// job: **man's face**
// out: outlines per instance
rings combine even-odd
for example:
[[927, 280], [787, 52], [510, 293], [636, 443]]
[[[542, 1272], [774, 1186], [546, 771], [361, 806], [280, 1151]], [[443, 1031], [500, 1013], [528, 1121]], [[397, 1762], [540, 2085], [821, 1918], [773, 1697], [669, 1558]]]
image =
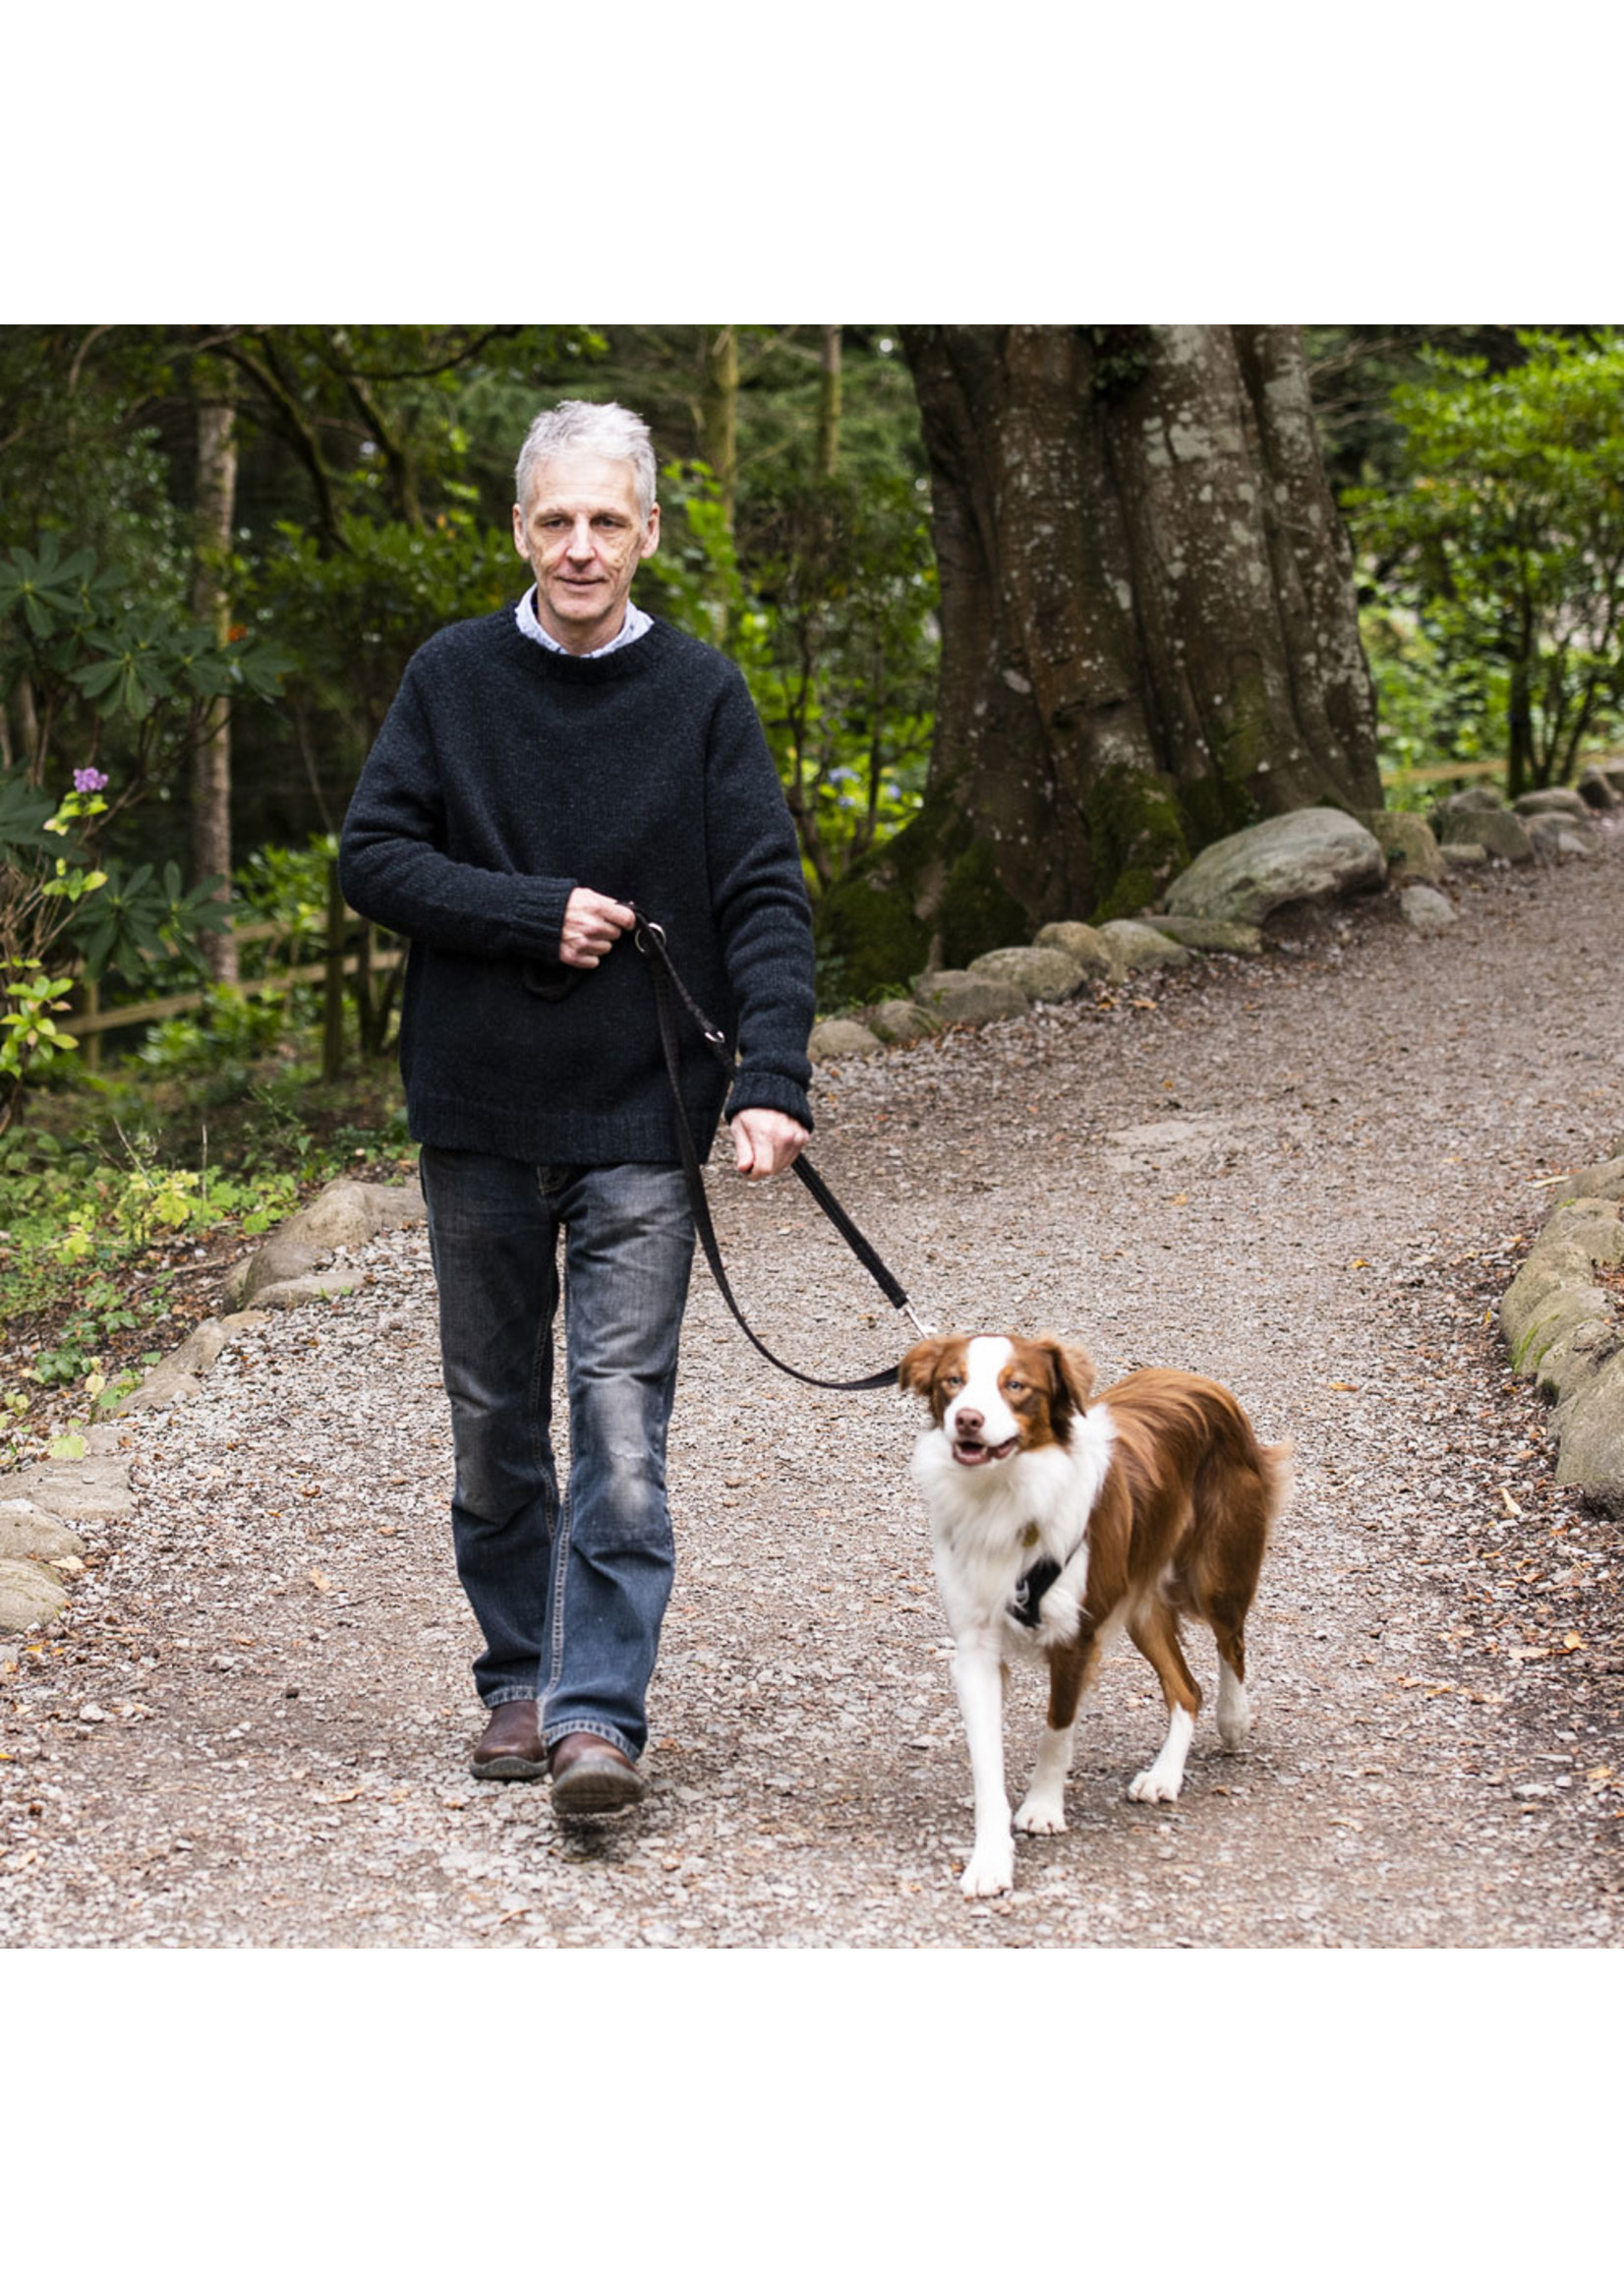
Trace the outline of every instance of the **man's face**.
[[638, 563], [656, 551], [659, 532], [658, 503], [645, 523], [639, 512], [632, 465], [583, 451], [543, 459], [532, 476], [526, 507], [513, 506], [514, 545], [535, 575], [537, 614], [543, 628], [563, 648], [581, 655], [609, 643], [621, 627], [626, 600]]

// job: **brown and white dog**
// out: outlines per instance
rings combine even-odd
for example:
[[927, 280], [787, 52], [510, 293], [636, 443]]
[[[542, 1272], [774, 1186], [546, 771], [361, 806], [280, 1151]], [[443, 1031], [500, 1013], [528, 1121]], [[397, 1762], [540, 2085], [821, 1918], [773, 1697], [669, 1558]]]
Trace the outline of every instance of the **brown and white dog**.
[[1169, 1369], [1141, 1370], [1094, 1398], [1096, 1370], [1086, 1352], [1049, 1337], [937, 1336], [918, 1343], [900, 1361], [899, 1383], [928, 1399], [932, 1418], [912, 1456], [911, 1472], [927, 1502], [938, 1584], [955, 1644], [954, 1674], [971, 1759], [975, 1844], [959, 1883], [966, 1896], [996, 1895], [1013, 1886], [1014, 1841], [1004, 1775], [1003, 1693], [1009, 1663], [1033, 1657], [1048, 1662], [1049, 1719], [1015, 1829], [1040, 1836], [1064, 1831], [1064, 1793], [1080, 1699], [1122, 1626], [1159, 1675], [1170, 1720], [1160, 1754], [1128, 1787], [1136, 1802], [1177, 1799], [1201, 1695], [1181, 1649], [1180, 1614], [1189, 1613], [1213, 1629], [1220, 1659], [1217, 1727], [1227, 1750], [1242, 1746], [1249, 1728], [1244, 1635], [1272, 1522], [1290, 1491], [1290, 1447], [1261, 1445], [1233, 1395], [1213, 1380]]

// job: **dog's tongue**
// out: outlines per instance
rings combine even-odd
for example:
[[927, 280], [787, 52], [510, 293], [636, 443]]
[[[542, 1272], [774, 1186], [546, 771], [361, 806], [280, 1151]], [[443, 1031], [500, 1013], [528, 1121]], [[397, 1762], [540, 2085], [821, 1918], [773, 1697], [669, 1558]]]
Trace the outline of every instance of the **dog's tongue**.
[[1011, 1438], [1001, 1445], [992, 1446], [980, 1441], [962, 1439], [957, 1440], [954, 1446], [954, 1456], [961, 1465], [980, 1466], [1004, 1458], [1014, 1447], [1017, 1440]]

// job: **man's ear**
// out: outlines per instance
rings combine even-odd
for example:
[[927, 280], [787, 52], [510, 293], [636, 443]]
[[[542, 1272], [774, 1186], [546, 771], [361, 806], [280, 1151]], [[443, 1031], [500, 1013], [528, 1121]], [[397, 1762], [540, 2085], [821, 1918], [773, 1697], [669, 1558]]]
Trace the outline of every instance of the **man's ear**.
[[899, 1366], [899, 1386], [925, 1396], [929, 1396], [936, 1367], [945, 1346], [944, 1338], [938, 1336], [922, 1340], [905, 1352]]

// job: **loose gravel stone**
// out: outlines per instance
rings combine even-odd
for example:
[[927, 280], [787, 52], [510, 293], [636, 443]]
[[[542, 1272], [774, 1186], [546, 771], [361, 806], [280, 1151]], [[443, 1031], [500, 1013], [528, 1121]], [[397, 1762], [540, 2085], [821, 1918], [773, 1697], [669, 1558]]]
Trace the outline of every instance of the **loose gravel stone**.
[[[1088, 1343], [1108, 1379], [1143, 1363], [1195, 1368], [1231, 1383], [1267, 1436], [1296, 1440], [1299, 1488], [1266, 1566], [1250, 1635], [1256, 1725], [1248, 1754], [1222, 1756], [1203, 1713], [1180, 1803], [1152, 1812], [1125, 1798], [1161, 1735], [1155, 1680], [1131, 1650], [1117, 1651], [1083, 1713], [1064, 1837], [1018, 1842], [1015, 1893], [970, 1905], [954, 1884], [970, 1842], [970, 1783], [922, 1518], [905, 1472], [916, 1417], [899, 1393], [839, 1398], [790, 1384], [752, 1355], [702, 1275], [695, 1281], [669, 1453], [679, 1574], [652, 1697], [651, 1798], [637, 1814], [566, 1833], [540, 1786], [471, 1780], [473, 1623], [454, 1580], [447, 1527], [452, 1465], [425, 1232], [404, 1225], [355, 1252], [356, 1292], [239, 1332], [184, 1407], [124, 1417], [137, 1503], [90, 1536], [68, 1614], [0, 1662], [0, 1941], [13, 1946], [1587, 1946], [1616, 1939], [1624, 1666], [1620, 1539], [1554, 1483], [1538, 1395], [1509, 1372], [1491, 1315], [1561, 1177], [1606, 1155], [1624, 1123], [1624, 816], [1594, 864], [1456, 875], [1460, 920], [1442, 944], [1410, 933], [1388, 900], [1305, 919], [1264, 959], [1141, 976], [1133, 987], [818, 1070], [816, 1160], [926, 1312], [956, 1326], [1055, 1329]], [[710, 1178], [725, 1254], [753, 1323], [794, 1365], [856, 1373], [900, 1353], [908, 1335], [791, 1179], [748, 1188], [717, 1168]], [[1019, 1787], [1043, 1719], [1039, 1683], [1016, 1675], [1008, 1715], [1011, 1784]], [[1211, 1691], [1214, 1655], [1197, 1629], [1191, 1659]]]

